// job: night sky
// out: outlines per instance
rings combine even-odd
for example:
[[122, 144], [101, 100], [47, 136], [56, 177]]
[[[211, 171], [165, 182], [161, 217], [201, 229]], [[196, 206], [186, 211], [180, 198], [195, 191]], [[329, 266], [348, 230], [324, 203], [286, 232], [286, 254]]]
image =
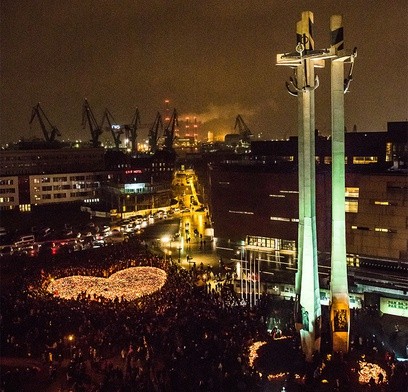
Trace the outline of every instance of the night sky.
[[[346, 128], [351, 131], [355, 124], [358, 131], [386, 131], [387, 121], [403, 121], [408, 119], [408, 4], [407, 0], [301, 1], [277, 1], [149, 0], [138, 1], [56, 0], [1, 0], [0, 143], [15, 141], [20, 138], [43, 137], [38, 125], [30, 126], [31, 110], [39, 101], [52, 123], [62, 132], [62, 138], [90, 140], [90, 136], [81, 127], [83, 99], [87, 98], [99, 122], [106, 106], [119, 123], [129, 123], [138, 106], [144, 126], [139, 138], [144, 138], [158, 110], [165, 110], [164, 99], [170, 99], [169, 109], [177, 108], [181, 120], [195, 117], [201, 122], [199, 135], [202, 140], [210, 130], [217, 136], [234, 132], [235, 117], [240, 114], [253, 133], [265, 139], [296, 135], [297, 100], [286, 92], [285, 82], [292, 75], [289, 68], [275, 66], [277, 53], [293, 51], [295, 47], [295, 26], [303, 10], [314, 12], [316, 49], [328, 48], [330, 15], [342, 13], [345, 30], [345, 44], [348, 49], [358, 48], [353, 82], [346, 98]], [[325, 69], [317, 70], [321, 82], [316, 94], [316, 129], [327, 135], [330, 131], [330, 92], [329, 63]]]

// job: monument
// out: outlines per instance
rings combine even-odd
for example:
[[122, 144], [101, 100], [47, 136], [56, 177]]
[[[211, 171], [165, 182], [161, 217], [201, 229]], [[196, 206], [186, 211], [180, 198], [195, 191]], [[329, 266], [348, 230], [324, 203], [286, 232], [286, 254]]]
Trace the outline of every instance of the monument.
[[[333, 15], [330, 20], [331, 40], [330, 53], [334, 56], [331, 61], [331, 107], [332, 129], [332, 230], [331, 253], [331, 270], [330, 289], [331, 293], [330, 308], [330, 321], [332, 333], [332, 348], [334, 352], [348, 352], [349, 344], [350, 320], [350, 311], [347, 274], [345, 223], [345, 164], [344, 115], [344, 94], [348, 91], [352, 76], [354, 61], [357, 54], [356, 49], [350, 54], [346, 54], [344, 47], [344, 35], [341, 15]], [[347, 62], [351, 64], [348, 78], [344, 79], [344, 65]]]
[[296, 301], [296, 327], [300, 333], [302, 348], [307, 361], [312, 361], [313, 353], [320, 350], [321, 311], [318, 269], [316, 219], [315, 132], [315, 90], [319, 85], [319, 80], [315, 73], [315, 68], [324, 68], [326, 59], [333, 59], [331, 70], [332, 90], [333, 174], [333, 181], [332, 260], [331, 285], [332, 289], [331, 312], [331, 321], [334, 351], [347, 351], [349, 328], [349, 307], [347, 283], [346, 249], [345, 238], [345, 224], [344, 137], [344, 93], [351, 79], [351, 72], [345, 88], [344, 79], [344, 62], [355, 58], [343, 55], [343, 49], [341, 16], [333, 16], [331, 20], [331, 49], [316, 50], [313, 35], [314, 16], [311, 11], [303, 11], [296, 28], [296, 51], [277, 55], [277, 65], [289, 66], [295, 72], [286, 86], [290, 94], [298, 98], [298, 167], [299, 201], [298, 250], [298, 269], [295, 279]]

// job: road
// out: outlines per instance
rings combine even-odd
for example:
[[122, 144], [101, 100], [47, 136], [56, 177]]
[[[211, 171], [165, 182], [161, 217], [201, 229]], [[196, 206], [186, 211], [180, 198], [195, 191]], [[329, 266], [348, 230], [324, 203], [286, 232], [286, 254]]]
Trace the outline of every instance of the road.
[[[198, 266], [202, 263], [205, 266], [218, 267], [218, 257], [216, 251], [216, 245], [214, 239], [205, 236], [206, 218], [206, 212], [193, 212], [181, 214], [177, 217], [158, 221], [153, 225], [147, 226], [141, 236], [149, 245], [154, 251], [162, 252], [167, 257], [171, 257], [173, 261], [181, 264], [181, 266], [188, 269], [192, 267], [194, 263]], [[188, 255], [189, 261], [187, 259]]]

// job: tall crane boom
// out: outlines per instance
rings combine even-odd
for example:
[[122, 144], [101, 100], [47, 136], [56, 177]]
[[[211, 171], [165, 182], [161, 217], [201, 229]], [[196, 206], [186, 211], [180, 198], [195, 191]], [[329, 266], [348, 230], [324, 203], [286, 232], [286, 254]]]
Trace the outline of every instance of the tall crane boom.
[[160, 134], [163, 130], [163, 125], [162, 118], [160, 112], [158, 112], [156, 116], [155, 120], [152, 126], [149, 131], [148, 138], [151, 153], [155, 153], [157, 150], [158, 144], [159, 132], [160, 130]]
[[249, 128], [248, 128], [246, 124], [242, 118], [239, 114], [236, 118], [234, 129], [238, 129], [239, 133], [241, 136], [241, 141], [249, 143], [251, 139], [251, 138], [253, 135]]
[[110, 112], [106, 107], [104, 113], [102, 120], [101, 126], [101, 130], [103, 130], [105, 121], [106, 120], [108, 124], [108, 127], [111, 133], [114, 140], [116, 150], [117, 149], [121, 148], [120, 147], [121, 142], [120, 137], [123, 132], [124, 132], [122, 128], [123, 127], [117, 126], [112, 114]]
[[178, 125], [178, 117], [176, 109], [175, 108], [167, 126], [164, 131], [164, 149], [171, 151], [173, 150], [173, 144], [175, 137], [175, 130]]
[[[39, 102], [37, 105], [33, 107], [32, 112], [31, 118], [29, 122], [30, 126], [36, 117], [37, 118], [39, 122], [41, 128], [44, 135], [45, 140], [48, 142], [54, 142], [56, 137], [57, 136], [61, 136], [60, 131], [53, 125], [51, 123], [42, 108], [40, 104]], [[47, 126], [51, 129], [48, 132]]]
[[85, 130], [87, 125], [88, 125], [91, 135], [91, 142], [93, 147], [99, 147], [100, 145], [99, 137], [102, 133], [102, 129], [98, 125], [94, 115], [88, 102], [86, 98], [84, 101], [83, 107], [82, 118], [82, 125], [84, 130]]
[[126, 134], [126, 136], [131, 142], [131, 151], [136, 153], [137, 149], [137, 130], [141, 123], [140, 120], [140, 114], [138, 108], [136, 108], [134, 115], [130, 124], [124, 126]]

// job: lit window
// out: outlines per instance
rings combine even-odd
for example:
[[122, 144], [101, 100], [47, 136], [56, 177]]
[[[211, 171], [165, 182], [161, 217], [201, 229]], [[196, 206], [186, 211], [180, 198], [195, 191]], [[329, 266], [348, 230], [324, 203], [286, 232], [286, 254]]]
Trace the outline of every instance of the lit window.
[[276, 221], [280, 221], [289, 222], [292, 220], [290, 218], [282, 217], [270, 217], [270, 220]]
[[358, 198], [359, 196], [359, 188], [355, 187], [346, 187], [345, 190], [345, 196], [347, 197]]
[[359, 267], [360, 265], [360, 261], [358, 256], [356, 255], [351, 255], [353, 254], [346, 256], [347, 264], [350, 266]]
[[375, 227], [377, 228], [373, 229], [377, 232], [384, 232], [388, 233], [395, 232], [392, 229], [384, 228]]
[[282, 159], [286, 161], [293, 162], [294, 160], [294, 156], [283, 156]]
[[391, 203], [387, 201], [374, 201], [374, 204], [377, 205], [390, 205]]
[[293, 194], [298, 194], [299, 192], [300, 191], [292, 190], [281, 190], [278, 192], [282, 193]]
[[353, 164], [370, 164], [377, 163], [378, 161], [378, 157], [374, 156], [367, 156], [369, 157], [363, 156], [354, 156], [353, 159]]
[[392, 161], [392, 143], [388, 142], [387, 144], [386, 142], [386, 160], [387, 162]]
[[345, 203], [345, 212], [352, 213], [357, 213], [358, 211], [358, 201], [356, 200], [346, 200]]

